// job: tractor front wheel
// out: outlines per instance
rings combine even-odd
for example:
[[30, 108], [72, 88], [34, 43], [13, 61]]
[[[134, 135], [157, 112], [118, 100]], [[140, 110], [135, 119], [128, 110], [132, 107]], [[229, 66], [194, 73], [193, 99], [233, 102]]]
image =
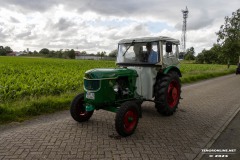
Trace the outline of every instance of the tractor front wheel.
[[78, 95], [73, 99], [73, 100], [71, 104], [70, 112], [72, 117], [75, 121], [81, 122], [88, 121], [92, 115], [94, 111], [86, 111], [85, 107], [84, 98], [84, 94], [82, 93]]
[[155, 106], [158, 112], [164, 115], [168, 116], [173, 114], [178, 106], [180, 97], [181, 89], [181, 85], [180, 81], [179, 76], [176, 72], [171, 72], [157, 80], [155, 87], [155, 101], [159, 102], [161, 103], [155, 103]]
[[115, 122], [115, 127], [118, 134], [124, 137], [129, 136], [134, 133], [135, 130], [137, 126], [139, 120], [140, 114], [140, 110], [137, 104], [133, 101], [129, 101], [124, 103], [123, 103], [119, 109], [116, 115]]

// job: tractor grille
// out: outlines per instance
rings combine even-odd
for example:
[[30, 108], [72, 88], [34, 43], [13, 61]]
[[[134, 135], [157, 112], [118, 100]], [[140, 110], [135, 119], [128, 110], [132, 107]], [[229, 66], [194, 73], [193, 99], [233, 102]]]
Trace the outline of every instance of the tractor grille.
[[98, 90], [100, 87], [100, 81], [98, 80], [90, 80], [84, 79], [84, 86], [86, 90]]

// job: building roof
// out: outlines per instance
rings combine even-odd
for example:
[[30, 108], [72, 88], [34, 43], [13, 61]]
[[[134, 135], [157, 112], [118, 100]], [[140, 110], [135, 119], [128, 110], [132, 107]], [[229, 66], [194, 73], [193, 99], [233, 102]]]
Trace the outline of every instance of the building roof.
[[122, 43], [132, 43], [133, 41], [136, 42], [147, 42], [162, 41], [166, 41], [171, 42], [175, 44], [180, 44], [179, 40], [168, 37], [163, 36], [160, 36], [156, 37], [144, 37], [138, 38], [124, 39], [118, 42], [121, 44]]

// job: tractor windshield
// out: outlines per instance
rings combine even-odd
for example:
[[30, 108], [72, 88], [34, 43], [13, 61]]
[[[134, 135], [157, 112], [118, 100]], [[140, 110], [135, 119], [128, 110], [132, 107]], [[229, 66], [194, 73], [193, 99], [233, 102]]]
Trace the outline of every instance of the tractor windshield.
[[159, 62], [159, 47], [158, 42], [143, 42], [139, 43], [134, 43], [128, 44], [130, 43], [119, 44], [118, 50], [117, 63], [136, 64], [155, 64]]

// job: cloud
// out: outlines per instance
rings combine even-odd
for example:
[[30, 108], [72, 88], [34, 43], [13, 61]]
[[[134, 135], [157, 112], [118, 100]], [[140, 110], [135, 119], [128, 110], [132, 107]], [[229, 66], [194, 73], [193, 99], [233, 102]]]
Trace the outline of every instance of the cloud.
[[[187, 30], [196, 30], [204, 28], [211, 26], [214, 22], [214, 18], [210, 16], [209, 17], [209, 12], [205, 9], [199, 9], [194, 12], [190, 12], [188, 17], [187, 20]], [[176, 22], [175, 28], [179, 30], [183, 30], [182, 29], [183, 22], [178, 22], [177, 24]]]
[[5, 42], [5, 38], [8, 36], [2, 31], [4, 30], [0, 28], [0, 43], [1, 43]]
[[31, 32], [29, 30], [28, 32], [17, 34], [16, 37], [18, 39], [25, 39], [23, 38], [27, 37], [31, 35]]
[[59, 29], [61, 31], [66, 30], [71, 27], [75, 25], [74, 23], [69, 20], [62, 18], [52, 27]]
[[11, 16], [10, 19], [11, 22], [16, 23], [20, 23], [20, 21], [15, 18]]
[[90, 52], [95, 52], [104, 50], [111, 51], [117, 47], [117, 42], [123, 38], [129, 38], [145, 36], [169, 36], [177, 39], [181, 39], [182, 21], [182, 15], [181, 11], [187, 4], [189, 11], [189, 16], [187, 20], [187, 47], [194, 46], [196, 51], [200, 51], [204, 48], [211, 46], [216, 40], [215, 32], [219, 29], [220, 25], [224, 23], [224, 17], [229, 15], [240, 6], [239, 0], [232, 0], [231, 3], [223, 0], [204, 0], [200, 1], [190, 0], [186, 1], [144, 0], [110, 0], [73, 0], [69, 1], [61, 0], [7, 0], [0, 0], [1, 7], [0, 10], [0, 42], [4, 45], [12, 46], [13, 50], [22, 50], [28, 48], [35, 50], [39, 50], [43, 48], [55, 49], [76, 48]]
[[195, 17], [193, 18], [189, 18], [188, 21], [188, 29], [191, 30], [197, 30], [199, 29], [208, 27], [212, 25], [214, 21], [214, 18], [210, 16], [208, 11], [205, 9], [201, 9], [203, 10], [197, 10], [196, 12], [192, 13], [191, 17]]
[[19, 11], [24, 13], [26, 12], [33, 11], [37, 11], [42, 12], [46, 11], [50, 8], [56, 4], [58, 4], [58, 1], [56, 0], [40, 0], [42, 1], [36, 0], [10, 0], [4, 1], [6, 0], [0, 0], [1, 6], [3, 6], [10, 9], [13, 8], [17, 9]]
[[6, 24], [2, 22], [0, 22], [0, 44], [2, 47], [2, 43], [6, 42], [9, 36], [9, 32], [7, 32], [11, 29], [10, 28], [8, 29], [6, 28]]

